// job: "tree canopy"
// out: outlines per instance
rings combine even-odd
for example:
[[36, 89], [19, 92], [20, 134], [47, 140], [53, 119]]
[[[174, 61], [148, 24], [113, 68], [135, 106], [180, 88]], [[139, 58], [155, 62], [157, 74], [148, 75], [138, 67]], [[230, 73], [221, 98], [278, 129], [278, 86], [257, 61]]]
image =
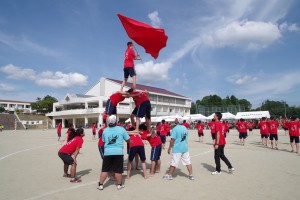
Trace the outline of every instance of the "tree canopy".
[[56, 98], [49, 95], [45, 96], [42, 100], [39, 96], [36, 100], [37, 101], [31, 104], [32, 110], [36, 110], [39, 113], [45, 113], [52, 112], [53, 110], [53, 103], [57, 102], [58, 100]]
[[[297, 106], [289, 106], [286, 102], [282, 101], [277, 101], [267, 100], [263, 102], [261, 106], [255, 109], [252, 109], [252, 104], [246, 99], [239, 99], [233, 95], [229, 96], [226, 96], [223, 100], [220, 96], [216, 95], [211, 95], [203, 97], [201, 100], [196, 100], [196, 102], [192, 102], [191, 113], [192, 114], [200, 113], [198, 112], [200, 111], [199, 107], [203, 107], [208, 108], [214, 107], [215, 111], [223, 111], [221, 110], [216, 110], [222, 107], [224, 107], [224, 111], [226, 107], [228, 107], [235, 106], [237, 107], [231, 110], [234, 115], [238, 110], [237, 108], [242, 107], [244, 112], [245, 111], [252, 111], [250, 110], [258, 111], [260, 110], [265, 111], [269, 111], [271, 116], [273, 116], [277, 118], [281, 116], [283, 117], [287, 117], [288, 118], [292, 116], [296, 116], [294, 117], [300, 116], [300, 106], [296, 107]], [[209, 114], [210, 113], [214, 112], [214, 110], [212, 109], [208, 109]], [[203, 112], [205, 110], [202, 110], [202, 114], [208, 114]]]

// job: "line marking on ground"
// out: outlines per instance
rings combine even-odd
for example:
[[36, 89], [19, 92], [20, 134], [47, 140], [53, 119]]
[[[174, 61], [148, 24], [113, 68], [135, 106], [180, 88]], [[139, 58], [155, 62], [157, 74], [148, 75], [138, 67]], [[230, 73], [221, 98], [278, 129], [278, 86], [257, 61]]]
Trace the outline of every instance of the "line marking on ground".
[[7, 155], [0, 158], [0, 162], [1, 161], [5, 159], [14, 155], [28, 151], [37, 149], [50, 146], [59, 145], [60, 143], [59, 144], [57, 143], [53, 144], [51, 144], [35, 147], [26, 149], [15, 152]]
[[202, 152], [202, 153], [190, 156], [190, 157], [194, 157], [203, 155], [213, 152], [215, 150], [208, 150], [210, 151]]
[[37, 196], [25, 199], [26, 200], [32, 200], [39, 199], [43, 197], [44, 197], [57, 193], [66, 191], [75, 189], [86, 186], [92, 185], [97, 183], [99, 181], [94, 181], [92, 182], [88, 182], [90, 183], [76, 185], [68, 188], [56, 190], [45, 193]]
[[[60, 189], [48, 192], [37, 196], [25, 199], [26, 200], [31, 200], [40, 199], [40, 198], [55, 194], [56, 193], [67, 191], [75, 189], [86, 186], [92, 185], [98, 183], [98, 181], [94, 181], [84, 184], [82, 184], [78, 185], [63, 189]], [[202, 153], [191, 156], [189, 157], [195, 157], [207, 154], [212, 152], [215, 150], [208, 150], [210, 151], [202, 152]]]

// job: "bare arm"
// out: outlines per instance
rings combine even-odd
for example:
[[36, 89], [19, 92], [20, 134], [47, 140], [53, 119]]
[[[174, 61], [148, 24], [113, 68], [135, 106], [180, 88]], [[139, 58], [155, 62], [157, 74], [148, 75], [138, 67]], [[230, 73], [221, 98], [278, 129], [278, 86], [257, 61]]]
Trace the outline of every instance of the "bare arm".
[[172, 138], [170, 142], [168, 150], [168, 154], [172, 153], [171, 152], [171, 150], [173, 147], [175, 140]]

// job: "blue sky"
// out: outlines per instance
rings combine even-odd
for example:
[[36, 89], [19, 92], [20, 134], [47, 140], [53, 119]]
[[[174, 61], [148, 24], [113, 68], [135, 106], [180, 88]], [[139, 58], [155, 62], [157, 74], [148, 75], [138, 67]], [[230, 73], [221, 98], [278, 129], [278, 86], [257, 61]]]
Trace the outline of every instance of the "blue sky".
[[119, 80], [123, 80], [123, 60], [126, 43], [130, 40], [126, 34], [116, 14], [119, 13], [129, 17], [164, 29], [169, 38], [167, 43], [167, 47], [161, 50], [159, 57], [155, 60], [140, 47], [136, 45], [137, 50], [143, 59], [143, 62], [136, 62], [137, 82], [143, 84], [164, 88], [189, 97], [194, 101], [208, 95], [216, 94], [223, 98], [229, 95], [234, 95], [240, 99], [244, 98], [250, 101], [255, 109], [265, 100], [285, 101], [290, 105], [300, 105], [300, 0], [191, 0], [187, 1], [175, 0], [153, 0], [149, 1], [137, 0], [50, 0], [0, 0], [0, 99], [35, 101], [38, 96], [42, 98], [48, 94], [61, 100], [67, 93], [84, 93], [102, 77], [114, 78]]

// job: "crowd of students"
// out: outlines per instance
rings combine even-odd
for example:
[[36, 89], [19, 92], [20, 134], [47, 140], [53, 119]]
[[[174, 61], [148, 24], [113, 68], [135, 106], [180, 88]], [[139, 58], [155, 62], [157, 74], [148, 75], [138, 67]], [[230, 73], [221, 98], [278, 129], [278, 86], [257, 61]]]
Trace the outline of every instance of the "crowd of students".
[[[134, 54], [133, 45], [130, 41], [128, 47], [125, 53], [124, 70], [124, 80], [120, 90], [112, 94], [109, 98], [106, 104], [106, 114], [104, 118], [104, 126], [98, 132], [98, 147], [100, 156], [103, 160], [98, 186], [98, 190], [103, 190], [105, 181], [109, 177], [115, 181], [118, 189], [124, 188], [122, 181], [122, 176], [124, 169], [124, 140], [127, 144], [127, 179], [131, 179], [131, 170], [133, 167], [133, 162], [135, 159], [135, 168], [138, 169], [139, 159], [141, 162], [143, 177], [146, 179], [160, 172], [162, 150], [166, 149], [166, 138], [170, 135], [170, 140], [167, 153], [171, 155], [169, 171], [162, 177], [166, 180], [173, 180], [173, 174], [177, 167], [180, 161], [187, 167], [189, 180], [194, 180], [193, 171], [188, 148], [188, 129], [191, 125], [180, 117], [175, 118], [173, 127], [164, 120], [153, 127], [151, 123], [151, 106], [147, 91], [136, 91], [136, 76], [134, 68], [133, 60], [140, 58]], [[76, 183], [82, 182], [80, 178], [76, 177], [77, 156], [83, 144], [84, 130], [80, 128], [76, 130], [71, 126], [68, 130], [68, 134], [66, 142], [58, 151], [58, 155], [62, 160], [64, 164], [63, 170], [64, 172], [63, 177], [71, 178], [69, 182]], [[216, 112], [212, 121], [207, 124], [210, 129], [213, 142], [214, 152], [214, 158], [216, 166], [215, 170], [211, 175], [219, 175], [221, 172], [221, 166], [220, 161], [223, 160], [227, 166], [230, 173], [235, 170], [228, 158], [224, 155], [224, 150], [226, 143], [226, 135], [229, 131], [231, 127], [227, 120], [222, 120], [222, 113]], [[257, 124], [260, 128], [262, 143], [267, 146], [270, 138], [272, 148], [277, 149], [278, 140], [277, 131], [279, 124], [272, 118], [268, 121], [264, 118]], [[135, 103], [135, 107], [130, 116], [131, 123], [126, 124], [125, 128], [117, 125], [117, 105], [126, 98], [132, 98]], [[292, 149], [293, 152], [299, 153], [299, 134], [300, 122], [296, 120], [292, 117], [290, 121], [286, 121], [282, 124], [289, 132]], [[253, 122], [246, 122], [243, 118], [233, 125], [238, 128], [240, 143], [245, 146], [245, 141], [248, 136], [247, 128], [251, 132], [253, 128]], [[151, 147], [150, 160], [151, 162], [150, 173], [147, 172], [146, 163], [145, 142], [149, 143]], [[198, 132], [199, 142], [203, 142], [205, 125], [200, 120], [195, 126]], [[133, 88], [126, 91], [122, 91], [130, 75], [133, 79]], [[96, 127], [93, 123], [92, 130], [94, 140], [96, 133]], [[60, 123], [57, 132], [60, 141], [61, 133], [61, 126]], [[146, 123], [141, 123], [140, 119], [146, 117]], [[70, 174], [68, 172], [71, 165]]]

